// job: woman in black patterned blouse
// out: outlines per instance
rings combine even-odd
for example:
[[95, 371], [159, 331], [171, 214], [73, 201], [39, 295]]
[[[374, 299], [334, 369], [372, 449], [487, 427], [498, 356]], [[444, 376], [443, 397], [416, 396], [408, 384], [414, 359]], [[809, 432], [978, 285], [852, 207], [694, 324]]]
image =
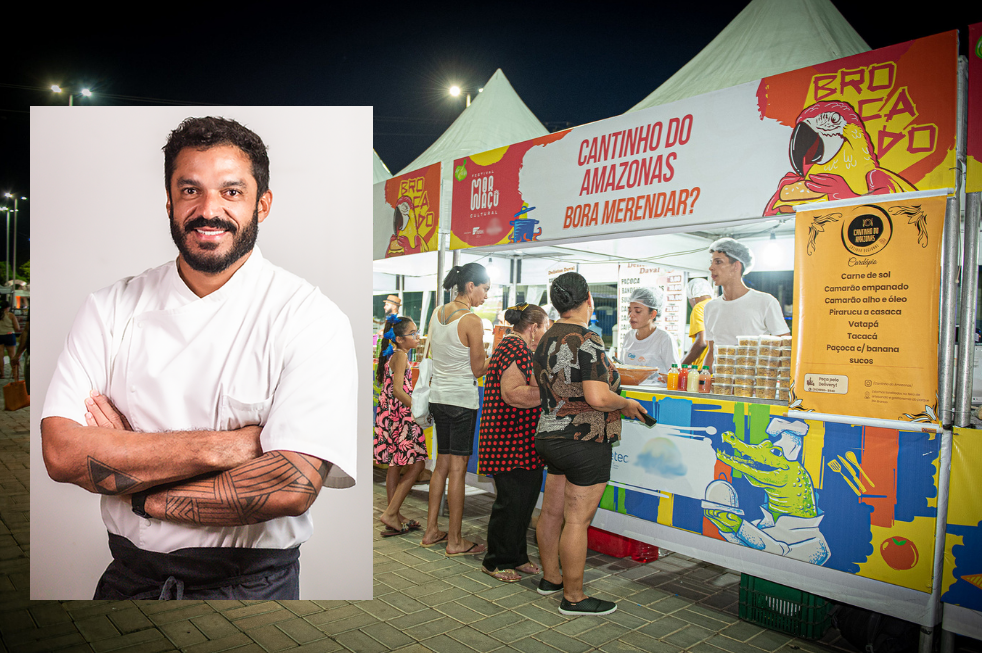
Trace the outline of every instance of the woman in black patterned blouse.
[[537, 574], [541, 571], [527, 556], [527, 532], [542, 483], [543, 462], [535, 450], [535, 434], [541, 408], [538, 388], [532, 375], [531, 353], [546, 330], [548, 321], [545, 311], [538, 306], [524, 304], [507, 309], [504, 320], [513, 325], [513, 331], [503, 338], [491, 357], [485, 380], [479, 439], [478, 472], [494, 476], [496, 499], [489, 519], [487, 553], [483, 562], [483, 571], [503, 582], [516, 582], [522, 579], [518, 572]]
[[616, 603], [586, 596], [582, 588], [587, 546], [587, 529], [595, 513], [610, 476], [612, 444], [620, 438], [622, 417], [640, 420], [645, 413], [638, 401], [619, 395], [620, 377], [606, 353], [602, 339], [587, 327], [594, 306], [585, 278], [571, 271], [555, 278], [550, 291], [550, 300], [562, 316], [542, 338], [533, 356], [533, 368], [539, 387], [542, 410], [536, 436], [536, 450], [549, 466], [541, 513], [537, 526], [537, 539], [544, 572], [538, 590], [540, 594], [564, 593], [559, 609], [563, 615], [608, 614], [616, 610]]

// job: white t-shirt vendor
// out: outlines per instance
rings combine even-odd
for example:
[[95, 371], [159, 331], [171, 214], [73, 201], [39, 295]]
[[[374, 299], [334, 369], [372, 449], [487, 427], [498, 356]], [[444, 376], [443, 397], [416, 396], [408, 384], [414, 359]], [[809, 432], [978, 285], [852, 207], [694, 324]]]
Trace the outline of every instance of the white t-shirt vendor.
[[43, 458], [50, 477], [99, 494], [113, 560], [96, 587], [96, 599], [281, 599], [299, 599], [299, 546], [313, 533], [309, 509], [322, 486], [346, 487], [354, 484], [356, 431], [353, 337], [346, 316], [314, 286], [264, 260], [255, 243], [258, 224], [267, 217], [272, 200], [264, 145], [255, 134], [235, 122], [219, 118], [191, 118], [172, 133], [165, 150], [171, 232], [180, 253], [177, 260], [116, 283], [91, 295], [77, 314], [45, 399], [41, 427]]
[[679, 355], [672, 337], [667, 331], [656, 327], [655, 322], [664, 302], [664, 294], [660, 289], [639, 287], [629, 296], [629, 317], [631, 329], [626, 333], [618, 357], [624, 364], [656, 368], [658, 372], [652, 374], [643, 381], [643, 385], [665, 386], [665, 378], [672, 364], [679, 364]]
[[704, 312], [705, 336], [709, 349], [706, 359], [706, 365], [712, 367], [715, 355], [715, 345], [736, 345], [738, 336], [772, 335], [779, 336], [790, 334], [778, 301], [772, 295], [748, 288], [743, 281], [743, 275], [752, 269], [755, 257], [748, 247], [731, 238], [721, 238], [710, 246], [711, 259], [710, 272], [713, 283], [721, 288], [723, 294], [705, 304]]

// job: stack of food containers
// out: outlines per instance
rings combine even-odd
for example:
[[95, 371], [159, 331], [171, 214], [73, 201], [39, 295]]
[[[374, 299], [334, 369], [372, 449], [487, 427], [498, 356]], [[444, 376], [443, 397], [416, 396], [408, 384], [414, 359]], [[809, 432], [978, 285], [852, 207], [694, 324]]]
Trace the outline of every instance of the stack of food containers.
[[714, 392], [718, 394], [787, 401], [790, 383], [791, 337], [766, 336], [739, 336], [737, 346], [717, 346], [714, 358]]

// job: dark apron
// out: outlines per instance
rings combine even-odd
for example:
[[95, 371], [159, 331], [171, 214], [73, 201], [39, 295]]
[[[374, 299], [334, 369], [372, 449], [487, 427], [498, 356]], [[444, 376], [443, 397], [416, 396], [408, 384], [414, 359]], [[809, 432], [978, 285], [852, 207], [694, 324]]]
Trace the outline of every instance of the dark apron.
[[94, 600], [150, 599], [169, 600], [196, 599], [299, 600], [299, 546], [289, 549], [219, 548], [212, 547], [180, 549], [167, 554], [141, 550], [124, 537], [109, 533], [109, 546], [114, 559], [102, 576], [95, 591]]

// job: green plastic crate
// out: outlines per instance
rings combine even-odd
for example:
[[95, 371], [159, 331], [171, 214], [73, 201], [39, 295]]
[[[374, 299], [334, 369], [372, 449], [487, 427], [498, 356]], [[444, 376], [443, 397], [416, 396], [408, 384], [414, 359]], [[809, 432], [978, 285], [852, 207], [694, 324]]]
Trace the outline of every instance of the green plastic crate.
[[806, 592], [742, 573], [741, 578], [739, 605], [739, 617], [744, 620], [798, 637], [809, 639], [819, 639], [824, 635], [831, 622], [830, 608], [832, 604], [823, 598]]

